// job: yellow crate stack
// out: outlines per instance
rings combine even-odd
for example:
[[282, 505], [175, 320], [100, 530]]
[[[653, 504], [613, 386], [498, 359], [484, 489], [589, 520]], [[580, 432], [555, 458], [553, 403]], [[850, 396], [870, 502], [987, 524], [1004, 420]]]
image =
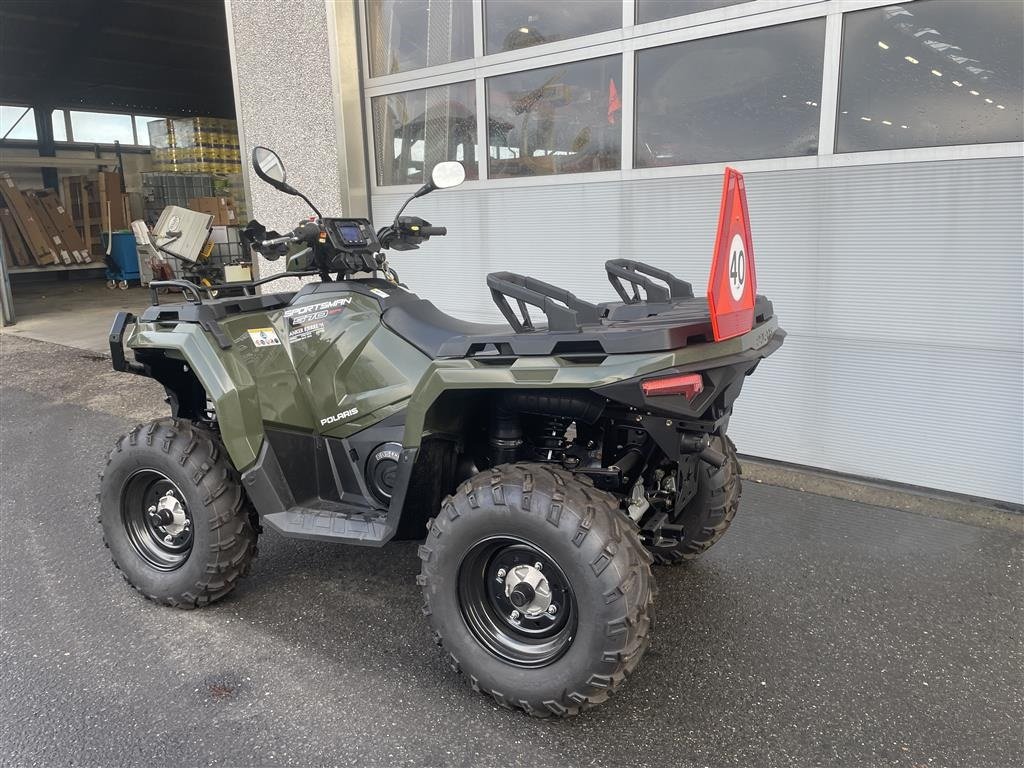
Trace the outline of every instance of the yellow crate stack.
[[236, 121], [228, 119], [208, 117], [188, 117], [177, 119], [165, 119], [150, 121], [148, 125], [154, 171], [177, 173], [208, 173], [214, 175], [214, 188], [224, 190], [217, 195], [231, 197], [241, 220], [245, 213], [241, 171], [241, 158]]

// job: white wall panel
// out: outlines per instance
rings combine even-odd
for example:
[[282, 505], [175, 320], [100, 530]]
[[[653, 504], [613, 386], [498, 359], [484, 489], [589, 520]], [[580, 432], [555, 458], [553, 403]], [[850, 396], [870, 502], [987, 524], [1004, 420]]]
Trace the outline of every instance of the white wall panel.
[[[761, 172], [746, 175], [760, 291], [770, 297], [790, 338], [780, 352], [762, 365], [739, 401], [732, 429], [742, 452], [832, 470], [1016, 502], [1024, 502], [1024, 383], [1024, 161], [1017, 157]], [[408, 212], [449, 228], [450, 236], [433, 240], [419, 251], [394, 255], [392, 263], [410, 287], [451, 313], [472, 320], [498, 320], [483, 279], [488, 272], [509, 269], [565, 286], [588, 300], [607, 300], [613, 295], [603, 271], [604, 260], [625, 255], [665, 267], [705, 290], [722, 181], [710, 176], [588, 183], [582, 175], [579, 183], [533, 187], [463, 188], [434, 194], [413, 203]], [[405, 195], [375, 194], [372, 205], [378, 225], [392, 216]]]

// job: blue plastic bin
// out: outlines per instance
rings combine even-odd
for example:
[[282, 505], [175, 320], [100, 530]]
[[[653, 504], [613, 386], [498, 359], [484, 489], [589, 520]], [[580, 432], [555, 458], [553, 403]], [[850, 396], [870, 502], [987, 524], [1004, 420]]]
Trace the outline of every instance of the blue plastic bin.
[[110, 252], [110, 260], [107, 265], [107, 279], [121, 281], [140, 280], [140, 275], [137, 249], [133, 231], [102, 232], [102, 240], [105, 254], [108, 241], [112, 233], [113, 240]]

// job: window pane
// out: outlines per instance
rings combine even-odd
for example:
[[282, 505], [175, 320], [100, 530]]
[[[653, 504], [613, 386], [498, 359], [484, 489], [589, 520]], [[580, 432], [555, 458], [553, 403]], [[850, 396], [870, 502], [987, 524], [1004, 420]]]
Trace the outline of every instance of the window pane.
[[998, 0], [975, 0], [969, 3], [938, 2], [931, 0], [846, 14], [845, 21], [836, 149], [841, 152], [1022, 140], [1022, 96], [1024, 64], [1024, 3]]
[[604, 31], [621, 27], [622, 19], [622, 4], [619, 0], [533, 0], [485, 0], [484, 6], [485, 30], [485, 53], [492, 54]]
[[636, 168], [807, 155], [817, 153], [824, 38], [824, 19], [812, 20], [676, 44], [637, 52], [636, 66], [636, 121], [634, 159]]
[[637, 0], [636, 16], [637, 23], [643, 23], [665, 19], [743, 3], [750, 0]]
[[621, 56], [611, 56], [495, 77], [487, 79], [487, 97], [489, 173], [491, 178], [516, 177], [619, 169], [621, 153]]
[[117, 141], [126, 144], [133, 144], [132, 123], [131, 115], [70, 111], [74, 142], [99, 143], [111, 144]]
[[33, 109], [19, 106], [12, 106], [0, 105], [0, 138], [5, 136], [9, 139], [36, 140], [37, 136]]
[[467, 179], [478, 178], [478, 167], [476, 143], [476, 124], [475, 87], [472, 81], [372, 98], [377, 178], [378, 185], [406, 184], [423, 184], [435, 163], [457, 159], [465, 165]]
[[367, 5], [370, 76], [381, 76], [465, 59], [473, 57], [472, 4], [469, 0], [368, 0]]
[[52, 110], [51, 117], [52, 132], [55, 141], [67, 141], [67, 134], [65, 118], [65, 114], [63, 110]]
[[134, 117], [136, 128], [137, 144], [149, 147], [150, 143], [148, 127], [148, 123], [155, 120], [161, 120], [162, 118], [150, 116], [142, 116], [136, 115]]

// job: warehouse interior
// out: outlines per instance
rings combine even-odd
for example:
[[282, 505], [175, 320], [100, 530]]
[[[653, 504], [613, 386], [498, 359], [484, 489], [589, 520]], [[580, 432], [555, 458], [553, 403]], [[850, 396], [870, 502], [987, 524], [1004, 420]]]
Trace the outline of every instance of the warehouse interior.
[[139, 309], [149, 302], [144, 289], [154, 266], [137, 252], [130, 222], [141, 219], [154, 226], [164, 206], [174, 204], [210, 212], [214, 226], [211, 249], [201, 264], [169, 263], [171, 272], [156, 275], [220, 282], [225, 263], [245, 263], [236, 226], [245, 211], [224, 5], [206, 0], [6, 0], [0, 6], [0, 225], [3, 229], [5, 283], [7, 332], [85, 346], [102, 345], [109, 318], [116, 309]]

